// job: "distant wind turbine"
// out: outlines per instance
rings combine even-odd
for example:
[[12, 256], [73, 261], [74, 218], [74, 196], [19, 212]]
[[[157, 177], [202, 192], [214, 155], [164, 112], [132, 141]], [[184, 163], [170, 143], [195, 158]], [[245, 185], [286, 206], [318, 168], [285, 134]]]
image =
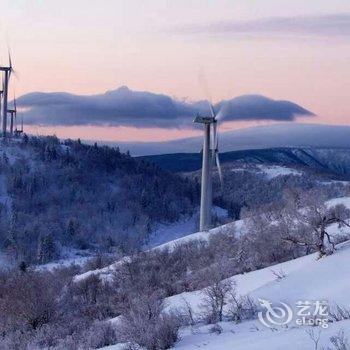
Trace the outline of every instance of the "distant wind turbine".
[[4, 79], [2, 79], [2, 84], [0, 92], [0, 119], [1, 117], [1, 104], [3, 96], [4, 90]]
[[4, 72], [3, 89], [3, 94], [2, 115], [2, 134], [3, 138], [6, 138], [7, 130], [7, 112], [9, 84], [10, 76], [13, 71], [11, 58], [11, 54], [9, 52], [9, 65], [7, 66], [0, 66], [0, 71]]
[[[10, 136], [13, 137], [14, 135], [14, 121], [18, 122], [17, 121], [17, 111], [16, 102], [16, 98], [14, 95], [14, 108], [12, 109], [8, 109], [7, 111], [10, 115]], [[17, 131], [17, 126], [16, 129]]]

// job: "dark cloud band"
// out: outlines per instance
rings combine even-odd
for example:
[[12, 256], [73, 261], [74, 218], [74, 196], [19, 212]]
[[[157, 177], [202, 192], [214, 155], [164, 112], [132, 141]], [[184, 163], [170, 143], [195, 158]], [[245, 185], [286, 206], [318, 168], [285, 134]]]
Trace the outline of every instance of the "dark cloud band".
[[[154, 127], [165, 128], [193, 128], [192, 118], [197, 114], [205, 115], [209, 114], [208, 104], [204, 101], [190, 103], [176, 100], [166, 95], [131, 90], [126, 87], [121, 88], [98, 95], [84, 96], [62, 93], [30, 93], [22, 96], [17, 101], [22, 110], [26, 124], [50, 126], [76, 126], [80, 125], [111, 126]], [[296, 104], [286, 101], [277, 101], [258, 95], [246, 95], [226, 101], [222, 101], [215, 106], [216, 111], [221, 110], [220, 117], [224, 120], [257, 120], [261, 119], [282, 121], [287, 120], [294, 120], [297, 115], [312, 115], [312, 113]]]

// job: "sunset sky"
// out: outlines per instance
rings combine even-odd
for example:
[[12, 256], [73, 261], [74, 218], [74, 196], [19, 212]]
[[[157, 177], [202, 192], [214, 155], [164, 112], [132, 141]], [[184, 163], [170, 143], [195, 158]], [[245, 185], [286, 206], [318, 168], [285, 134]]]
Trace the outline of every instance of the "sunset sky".
[[[33, 92], [65, 92], [82, 95], [101, 94], [124, 85], [131, 89], [164, 94], [177, 99], [192, 101], [210, 98], [215, 102], [247, 94], [258, 94], [278, 100], [286, 100], [294, 102], [317, 115], [306, 120], [315, 123], [350, 124], [350, 0], [179, 0], [175, 1], [151, 0], [0, 0], [0, 35], [2, 63], [6, 63], [7, 45], [11, 48], [14, 66], [20, 79], [11, 79], [11, 97], [15, 88], [17, 96]], [[32, 125], [26, 129], [34, 133], [54, 133], [62, 137], [81, 137], [85, 139], [127, 140], [161, 140], [199, 134], [197, 130], [186, 129], [119, 126], [106, 127], [102, 125], [40, 126]], [[228, 129], [265, 123], [253, 121], [227, 122], [223, 128]]]

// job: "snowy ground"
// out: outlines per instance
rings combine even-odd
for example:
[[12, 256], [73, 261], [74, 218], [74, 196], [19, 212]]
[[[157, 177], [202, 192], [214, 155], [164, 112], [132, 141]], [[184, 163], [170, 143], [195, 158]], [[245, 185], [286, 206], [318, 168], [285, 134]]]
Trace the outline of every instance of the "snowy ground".
[[[183, 350], [193, 350], [197, 349], [212, 350], [308, 350], [312, 350], [316, 347], [307, 332], [311, 330], [318, 334], [319, 329], [309, 327], [270, 329], [264, 326], [258, 321], [251, 321], [236, 325], [232, 323], [225, 322], [219, 323], [224, 332], [220, 335], [208, 333], [210, 327], [205, 326], [195, 329], [186, 329], [182, 331], [181, 340], [175, 345], [174, 349]], [[320, 342], [319, 346], [330, 346], [330, 337], [337, 334], [340, 330], [344, 330], [346, 335], [350, 340], [350, 321], [348, 320], [330, 325], [328, 329], [322, 329], [320, 335]]]
[[188, 218], [184, 218], [177, 222], [173, 224], [160, 224], [158, 228], [153, 232], [149, 242], [146, 246], [147, 249], [149, 249], [160, 245], [178, 238], [180, 238], [196, 232], [198, 224], [197, 222], [198, 220], [196, 216], [193, 216]]
[[271, 166], [265, 165], [257, 165], [257, 166], [265, 175], [268, 179], [271, 179], [280, 176], [292, 175], [299, 176], [303, 174], [299, 171], [295, 170], [295, 169], [282, 166], [275, 165]]
[[[278, 306], [280, 302], [287, 303], [296, 313], [296, 302], [301, 301], [326, 301], [331, 305], [338, 304], [350, 310], [350, 299], [348, 291], [350, 290], [350, 270], [348, 266], [350, 259], [350, 241], [340, 246], [334, 255], [318, 260], [314, 254], [264, 269], [232, 277], [237, 284], [237, 292], [241, 295], [250, 295], [254, 300], [262, 299], [267, 300]], [[277, 326], [272, 330], [256, 320], [237, 325], [227, 322], [220, 323], [224, 331], [221, 335], [214, 335], [209, 333], [209, 326], [200, 327], [194, 331], [189, 328], [182, 329], [181, 339], [174, 348], [179, 349], [196, 349], [201, 348], [209, 350], [227, 349], [244, 350], [266, 349], [273, 350], [296, 350], [306, 350], [313, 349], [313, 344], [306, 331], [312, 327], [305, 326], [298, 326], [292, 321], [287, 328]], [[167, 299], [168, 309], [182, 307], [185, 299], [197, 313], [201, 310], [200, 306], [203, 295], [202, 290], [190, 293], [184, 293]], [[320, 344], [329, 346], [329, 337], [337, 333], [340, 329], [344, 329], [350, 340], [350, 320], [330, 324], [328, 329], [313, 327], [316, 333], [320, 330]], [[274, 272], [283, 273], [284, 278], [278, 280]]]
[[[229, 322], [221, 322], [222, 334], [212, 334], [210, 330], [211, 326], [203, 325], [182, 328], [180, 332], [180, 340], [175, 344], [175, 349], [188, 350], [194, 349], [217, 350], [308, 350], [316, 348], [308, 332], [313, 331], [315, 335], [319, 337], [319, 348], [330, 346], [330, 337], [335, 335], [342, 329], [350, 341], [350, 320], [341, 321], [328, 324], [328, 328], [314, 327], [296, 324], [298, 301], [325, 302], [330, 306], [339, 305], [350, 311], [350, 271], [348, 267], [350, 259], [350, 240], [337, 246], [337, 251], [333, 255], [317, 260], [317, 253], [248, 273], [237, 275], [230, 278], [236, 285], [237, 294], [243, 296], [249, 296], [259, 303], [259, 299], [267, 300], [273, 305], [280, 306], [282, 302], [290, 306], [294, 314], [292, 321], [286, 326], [276, 326], [269, 328], [264, 325], [257, 319], [236, 324]], [[201, 306], [204, 295], [203, 290], [174, 295], [166, 299], [166, 311], [185, 308], [186, 304], [191, 306], [196, 317], [203, 311]], [[238, 224], [241, 230], [244, 226], [244, 222], [237, 222], [206, 232], [201, 232], [161, 245], [169, 248], [195, 238], [205, 238], [223, 228]], [[335, 198], [326, 203], [329, 205], [343, 204], [350, 208], [350, 197]], [[125, 345], [120, 344], [114, 347], [104, 348], [110, 350], [116, 350], [125, 349]], [[334, 226], [331, 230], [337, 233], [338, 227]], [[349, 229], [345, 228], [343, 233], [349, 233]]]
[[[331, 256], [318, 260], [316, 254], [310, 255], [260, 270], [231, 277], [237, 284], [237, 293], [241, 295], [250, 295], [254, 300], [263, 299], [267, 300], [276, 305], [283, 301], [291, 306], [295, 315], [297, 301], [327, 301], [330, 305], [336, 303], [350, 310], [350, 300], [348, 292], [350, 288], [350, 270], [348, 266], [350, 259], [350, 241], [338, 246], [336, 253]], [[350, 320], [330, 323], [328, 328], [301, 326], [296, 325], [294, 320], [286, 326], [275, 326], [269, 329], [257, 319], [236, 324], [229, 322], [221, 322], [222, 334], [212, 334], [210, 330], [211, 326], [203, 325], [182, 328], [180, 332], [180, 340], [175, 344], [175, 349], [188, 350], [196, 349], [215, 350], [232, 350], [306, 350], [315, 349], [314, 344], [307, 332], [313, 331], [319, 338], [319, 349], [330, 345], [330, 337], [337, 334], [340, 330], [344, 330], [346, 337], [350, 338]], [[167, 309], [180, 308], [185, 304], [185, 300], [190, 304], [197, 315], [201, 310], [200, 306], [204, 291], [197, 291], [189, 293], [184, 293], [166, 299]], [[127, 348], [122, 343], [114, 346], [104, 348], [104, 350], [121, 350]], [[276, 273], [285, 275], [281, 280], [276, 277]]]
[[61, 252], [61, 257], [58, 261], [53, 261], [49, 263], [37, 266], [38, 271], [39, 270], [52, 270], [56, 268], [68, 267], [74, 265], [82, 266], [88, 262], [88, 261], [94, 257], [92, 253], [85, 251], [75, 249], [71, 249], [65, 248], [63, 252]]
[[198, 232], [176, 239], [155, 247], [155, 249], [172, 249], [177, 246], [194, 240], [208, 240], [211, 235], [222, 232], [222, 233], [229, 232], [234, 232], [237, 234], [241, 234], [245, 231], [246, 227], [244, 221], [245, 220], [237, 220], [237, 221], [229, 223], [207, 231], [202, 231]]
[[253, 166], [251, 165], [247, 167], [239, 168], [232, 168], [231, 170], [232, 172], [236, 172], [247, 171], [260, 173], [264, 175], [266, 179], [270, 180], [274, 178], [280, 176], [284, 176], [291, 175], [300, 176], [304, 174], [300, 171], [296, 170], [296, 169], [285, 166], [275, 165], [256, 164]]
[[[173, 241], [190, 235], [197, 232], [198, 228], [199, 215], [198, 213], [190, 217], [183, 218], [177, 222], [172, 224], [160, 224], [156, 230], [152, 234], [149, 243], [145, 247], [146, 249], [150, 249]], [[228, 214], [227, 210], [216, 206], [212, 209], [215, 216], [222, 220], [227, 220]]]

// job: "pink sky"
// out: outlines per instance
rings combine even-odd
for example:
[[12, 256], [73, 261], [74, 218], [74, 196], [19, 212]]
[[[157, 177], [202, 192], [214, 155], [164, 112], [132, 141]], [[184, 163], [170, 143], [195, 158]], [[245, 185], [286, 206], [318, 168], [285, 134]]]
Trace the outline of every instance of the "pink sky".
[[[274, 99], [290, 100], [319, 115], [309, 122], [339, 124], [349, 124], [350, 108], [349, 98], [350, 84], [350, 41], [348, 37], [320, 36], [304, 36], [269, 34], [231, 36], [215, 32], [196, 35], [177, 33], [175, 29], [194, 23], [210, 25], [219, 21], [236, 21], [275, 17], [314, 16], [331, 13], [350, 13], [350, 2], [343, 0], [329, 2], [325, 0], [311, 0], [307, 2], [299, 0], [286, 0], [283, 7], [277, 0], [256, 1], [236, 0], [200, 1], [196, 0], [171, 2], [158, 0], [140, 2], [135, 0], [71, 1], [1, 0], [2, 10], [0, 17], [1, 42], [10, 44], [15, 66], [19, 73], [20, 80], [12, 80], [11, 88], [18, 95], [34, 91], [64, 91], [80, 94], [100, 93], [125, 85], [134, 90], [144, 90], [192, 100], [208, 98], [199, 76], [204, 75], [213, 102], [245, 94], [261, 94]], [[121, 128], [87, 127], [54, 128], [32, 127], [26, 130], [35, 133], [54, 133], [62, 137], [80, 137], [85, 139], [128, 140], [160, 140], [195, 135], [196, 131]], [[224, 129], [238, 128], [257, 123], [229, 123]], [[3, 62], [7, 50], [3, 44]]]

